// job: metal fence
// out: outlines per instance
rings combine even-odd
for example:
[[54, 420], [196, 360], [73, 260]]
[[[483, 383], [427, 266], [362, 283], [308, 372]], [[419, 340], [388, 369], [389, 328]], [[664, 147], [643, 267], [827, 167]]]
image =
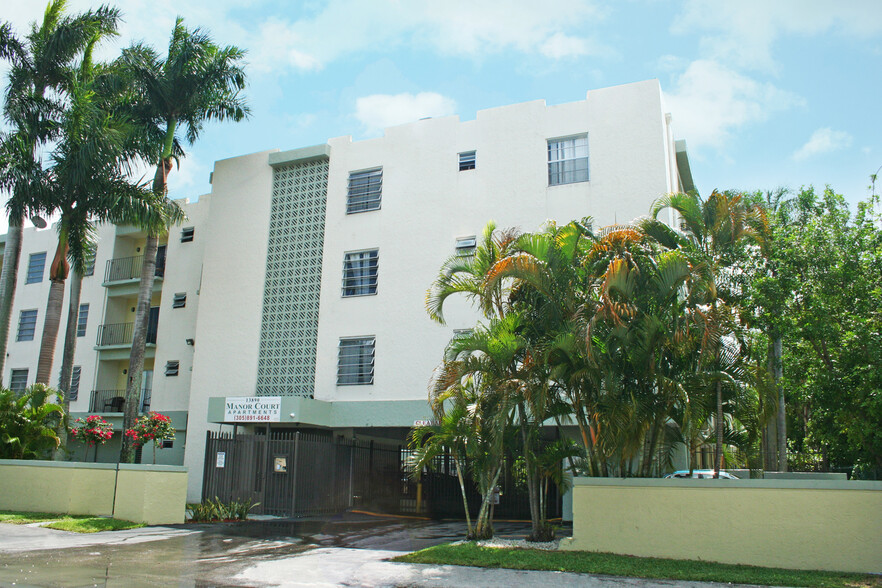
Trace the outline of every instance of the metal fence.
[[[208, 431], [202, 497], [223, 500], [250, 500], [261, 504], [251, 512], [280, 516], [303, 516], [336, 513], [355, 508], [387, 513], [426, 514], [435, 518], [462, 518], [464, 513], [460, 487], [453, 461], [447, 456], [439, 456], [431, 469], [425, 471], [418, 482], [412, 478], [411, 453], [404, 446], [366, 441], [334, 439], [329, 435], [289, 431], [273, 431], [271, 435], [215, 433]], [[510, 458], [500, 479], [501, 501], [495, 508], [496, 518], [528, 519], [530, 515], [528, 494], [516, 461]], [[474, 483], [466, 472], [466, 485], [470, 508], [476, 514], [481, 498]], [[547, 500], [549, 517], [561, 516], [561, 502], [556, 489], [551, 488]]]
[[[119, 258], [109, 259], [106, 264], [104, 283], [110, 283], [120, 281], [125, 281], [140, 278], [144, 255]], [[165, 261], [165, 249], [161, 247], [157, 254], [156, 263], [155, 276], [160, 277], [164, 277]]]

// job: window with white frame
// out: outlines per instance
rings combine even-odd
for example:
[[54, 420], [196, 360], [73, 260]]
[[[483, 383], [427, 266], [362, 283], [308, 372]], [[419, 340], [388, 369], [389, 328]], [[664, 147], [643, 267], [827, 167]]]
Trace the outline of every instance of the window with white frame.
[[370, 295], [377, 293], [378, 263], [378, 249], [346, 253], [344, 257], [342, 292], [343, 297]]
[[28, 380], [28, 368], [22, 369], [12, 369], [11, 372], [9, 388], [12, 392], [21, 393], [26, 389]]
[[476, 168], [476, 151], [469, 151], [465, 152], [459, 153], [459, 171], [463, 171], [472, 170]]
[[548, 181], [550, 186], [589, 181], [588, 136], [585, 134], [581, 135], [548, 140]]
[[350, 172], [348, 185], [347, 204], [347, 214], [376, 210], [380, 209], [382, 190], [382, 167], [370, 170], [355, 172]]
[[359, 337], [357, 338], [340, 338], [338, 354], [337, 385], [373, 385], [375, 348], [375, 337]]
[[25, 283], [28, 284], [42, 282], [46, 258], [46, 252], [36, 253], [30, 254], [29, 258], [28, 269]]
[[76, 334], [77, 337], [83, 337], [86, 335], [86, 331], [88, 322], [89, 308], [89, 303], [85, 303], [80, 305], [78, 313], [77, 333]]
[[33, 341], [34, 337], [37, 319], [37, 309], [21, 310], [16, 341]]
[[73, 366], [71, 375], [71, 379], [69, 393], [69, 399], [73, 401], [78, 399], [78, 394], [81, 376], [81, 366]]

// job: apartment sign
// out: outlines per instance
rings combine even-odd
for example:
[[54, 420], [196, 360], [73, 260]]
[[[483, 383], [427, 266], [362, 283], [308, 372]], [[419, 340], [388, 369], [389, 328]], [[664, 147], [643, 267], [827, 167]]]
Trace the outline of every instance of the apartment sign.
[[225, 397], [224, 422], [280, 422], [281, 406], [281, 396], [263, 396], [259, 397]]

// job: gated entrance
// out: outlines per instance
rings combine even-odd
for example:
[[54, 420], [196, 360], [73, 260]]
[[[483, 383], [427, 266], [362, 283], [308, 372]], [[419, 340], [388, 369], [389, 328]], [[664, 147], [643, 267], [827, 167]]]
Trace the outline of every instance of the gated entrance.
[[[438, 518], [462, 518], [463, 514], [461, 491], [452, 460], [444, 456], [438, 456], [431, 470], [424, 472], [419, 484], [410, 477], [410, 451], [401, 445], [364, 441], [333, 439], [327, 435], [294, 431], [272, 431], [270, 435], [213, 433], [209, 431], [207, 437], [202, 496], [227, 502], [233, 500], [250, 500], [259, 504], [252, 513], [289, 517], [333, 514], [352, 509], [364, 509], [383, 513], [425, 514]], [[518, 479], [510, 459], [500, 483], [502, 497], [495, 511], [497, 518], [529, 519], [530, 514], [526, 488]], [[560, 500], [556, 490], [552, 488], [547, 499], [549, 517], [560, 516]], [[471, 480], [466, 481], [470, 509], [476, 512], [480, 504], [480, 496]]]

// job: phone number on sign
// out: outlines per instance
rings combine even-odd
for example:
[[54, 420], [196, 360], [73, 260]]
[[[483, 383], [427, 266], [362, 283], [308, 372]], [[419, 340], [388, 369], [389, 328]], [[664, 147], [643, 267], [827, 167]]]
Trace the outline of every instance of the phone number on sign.
[[267, 421], [274, 420], [268, 415], [238, 415], [233, 418], [234, 421], [246, 421], [250, 422], [259, 421]]

